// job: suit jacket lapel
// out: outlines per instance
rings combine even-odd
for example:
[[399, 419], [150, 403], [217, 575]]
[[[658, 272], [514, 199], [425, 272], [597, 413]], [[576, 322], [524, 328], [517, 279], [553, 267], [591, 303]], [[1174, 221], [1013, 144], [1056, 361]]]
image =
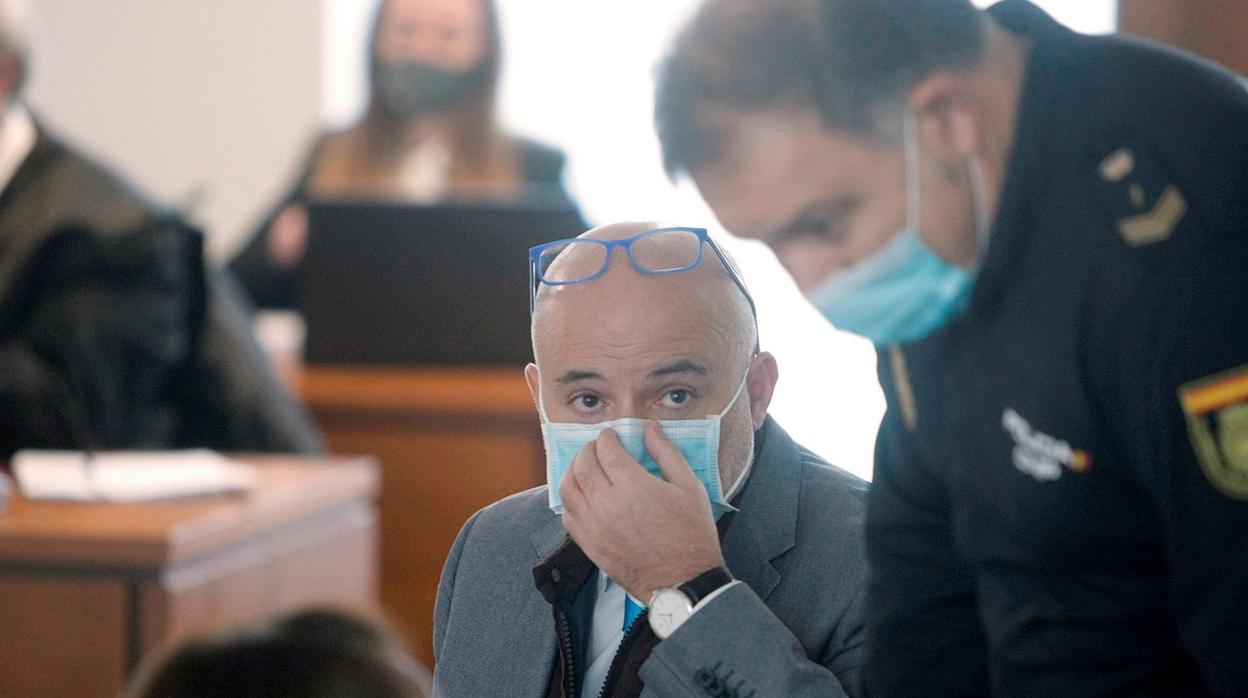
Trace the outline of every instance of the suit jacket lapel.
[[795, 545], [800, 487], [800, 452], [796, 444], [769, 416], [762, 430], [763, 446], [753, 464], [747, 483], [736, 504], [739, 510], [728, 529], [722, 545], [726, 563], [733, 576], [748, 584], [764, 602], [781, 580], [781, 575], [770, 562]]
[[[532, 696], [546, 695], [555, 661], [556, 637], [551, 631], [533, 633], [530, 629], [523, 642], [510, 643], [505, 661], [494, 667], [476, 667], [474, 671], [490, 674], [490, 678], [482, 682], [480, 686], [508, 686], [508, 694]], [[547, 628], [552, 624], [551, 607], [540, 594], [533, 590], [531, 580], [522, 594], [516, 594], [519, 598], [517, 605], [492, 621], [517, 629]], [[562, 543], [566, 535], [558, 517], [544, 510], [543, 520], [530, 537], [535, 552], [524, 568], [524, 576], [530, 579], [529, 571], [556, 550]]]
[[[441, 687], [437, 693], [460, 698], [500, 695], [500, 688], [508, 695], [529, 696], [546, 696], [555, 660], [556, 642], [550, 606], [533, 587], [531, 569], [542, 558], [526, 549], [511, 547], [496, 553], [502, 568], [497, 584], [489, 591], [488, 602], [476, 594], [456, 631], [447, 635], [437, 673], [443, 680], [450, 679], [452, 693]], [[558, 519], [544, 510], [532, 536], [535, 546], [539, 540], [555, 539], [555, 548], [562, 537], [554, 539], [554, 528], [563, 531]]]
[[[511, 658], [508, 663], [508, 670], [498, 675], [504, 681], [493, 685], [510, 687], [509, 694], [520, 696], [544, 696], [549, 688], [551, 672], [554, 668], [556, 652], [556, 637], [553, 630], [533, 634], [526, 641], [514, 644], [510, 649]], [[539, 593], [524, 594], [524, 602], [514, 615], [497, 619], [501, 623], [509, 624], [514, 623], [521, 628], [544, 628], [551, 625], [551, 608]]]
[[543, 512], [544, 519], [531, 535], [531, 540], [536, 556], [532, 566], [538, 565], [552, 555], [564, 542], [567, 537], [566, 531], [563, 527], [559, 516], [547, 511]]

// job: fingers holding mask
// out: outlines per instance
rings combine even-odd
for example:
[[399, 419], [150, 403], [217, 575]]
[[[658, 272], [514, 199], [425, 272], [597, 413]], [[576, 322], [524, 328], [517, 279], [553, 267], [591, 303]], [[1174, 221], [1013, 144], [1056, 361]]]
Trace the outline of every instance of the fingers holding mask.
[[582, 448], [563, 476], [559, 484], [559, 489], [564, 508], [565, 520], [569, 514], [575, 516], [586, 511], [590, 495], [594, 490], [593, 464], [586, 461], [595, 457], [591, 443]]
[[559, 484], [560, 497], [563, 504], [563, 511], [565, 519], [576, 514], [582, 510], [586, 497], [578, 482], [573, 470], [569, 468], [562, 478]]
[[652, 421], [647, 424], [645, 431], [645, 447], [659, 466], [665, 480], [679, 487], [683, 490], [702, 492], [702, 483], [694, 473], [680, 450], [667, 439], [658, 421]]
[[597, 459], [603, 471], [613, 484], [626, 484], [636, 482], [638, 477], [648, 475], [642, 465], [627, 451], [616, 432], [612, 429], [605, 429], [592, 444], [596, 449]]
[[612, 485], [611, 479], [601, 465], [593, 441], [580, 450], [569, 471], [570, 478], [565, 475], [565, 481], [572, 478], [585, 498], [591, 500], [600, 495], [602, 491]]

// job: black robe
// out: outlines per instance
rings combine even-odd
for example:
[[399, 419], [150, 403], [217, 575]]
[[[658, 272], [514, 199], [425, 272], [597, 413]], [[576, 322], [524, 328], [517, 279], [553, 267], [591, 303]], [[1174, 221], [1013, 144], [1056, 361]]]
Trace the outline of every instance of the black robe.
[[203, 258], [201, 235], [176, 216], [155, 208], [111, 173], [40, 131], [36, 144], [0, 195], [0, 460], [21, 448], [156, 448], [207, 447], [223, 450], [314, 452], [321, 449], [321, 440], [306, 413], [277, 385], [251, 335], [246, 314], [230, 279], [209, 269]]

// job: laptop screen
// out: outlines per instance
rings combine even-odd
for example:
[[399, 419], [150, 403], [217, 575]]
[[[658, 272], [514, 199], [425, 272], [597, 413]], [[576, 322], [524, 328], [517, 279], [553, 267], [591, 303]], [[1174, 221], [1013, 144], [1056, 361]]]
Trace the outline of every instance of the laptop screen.
[[309, 207], [309, 242], [299, 281], [299, 305], [308, 325], [306, 359], [309, 363], [367, 365], [483, 365], [520, 366], [532, 359], [529, 332], [527, 249], [536, 244], [579, 234], [586, 228], [578, 213], [573, 209], [466, 205], [415, 206], [384, 203], [324, 202]]

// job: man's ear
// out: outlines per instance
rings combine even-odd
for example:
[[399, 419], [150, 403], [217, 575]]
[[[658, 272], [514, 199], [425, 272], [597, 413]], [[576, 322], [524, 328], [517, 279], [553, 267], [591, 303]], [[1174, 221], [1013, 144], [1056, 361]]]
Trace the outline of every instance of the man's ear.
[[909, 107], [914, 111], [923, 148], [944, 163], [958, 167], [969, 157], [984, 150], [984, 107], [965, 77], [946, 71], [938, 71], [925, 78], [912, 88], [907, 99]]
[[764, 351], [755, 356], [752, 360], [747, 380], [746, 391], [748, 395], [753, 426], [754, 430], [758, 430], [764, 424], [778, 378], [778, 365], [773, 355]]
[[540, 398], [540, 374], [537, 366], [533, 363], [529, 363], [524, 369], [525, 378], [536, 408], [540, 411], [541, 407], [539, 402]]

